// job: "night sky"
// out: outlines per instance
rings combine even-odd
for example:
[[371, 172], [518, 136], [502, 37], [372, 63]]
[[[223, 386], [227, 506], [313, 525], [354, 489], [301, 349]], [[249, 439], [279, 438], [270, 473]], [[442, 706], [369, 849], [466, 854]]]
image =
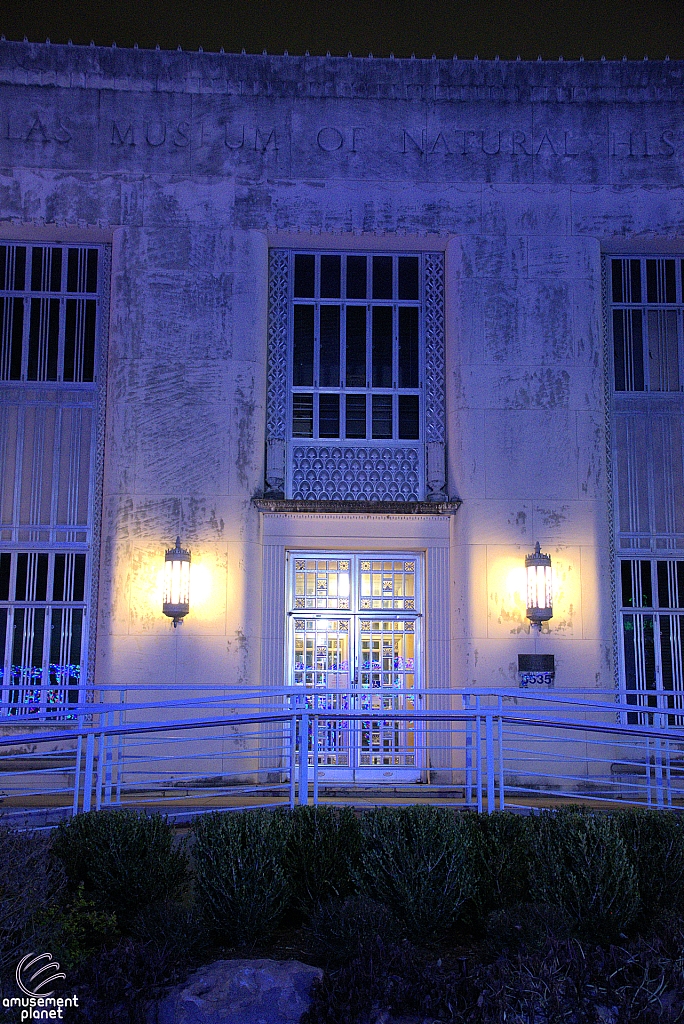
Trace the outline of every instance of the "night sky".
[[515, 58], [578, 59], [621, 58], [684, 58], [684, 0], [495, 0], [302, 0], [169, 0], [165, 3], [133, 0], [5, 0], [0, 4], [0, 32], [10, 39], [61, 42], [106, 45], [130, 46], [217, 50], [301, 54], [367, 55], [407, 57], [446, 57]]

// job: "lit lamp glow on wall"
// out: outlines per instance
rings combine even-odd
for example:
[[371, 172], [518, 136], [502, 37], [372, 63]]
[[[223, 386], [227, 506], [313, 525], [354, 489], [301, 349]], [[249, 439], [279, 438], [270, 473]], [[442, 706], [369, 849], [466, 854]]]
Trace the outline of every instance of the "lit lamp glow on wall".
[[180, 537], [177, 537], [175, 548], [165, 550], [165, 561], [163, 613], [173, 619], [174, 629], [189, 611], [190, 568], [191, 552], [180, 547]]
[[550, 555], [541, 553], [538, 541], [533, 554], [526, 556], [525, 561], [527, 580], [527, 607], [526, 614], [533, 627], [540, 631], [542, 622], [549, 620], [553, 614], [552, 572]]

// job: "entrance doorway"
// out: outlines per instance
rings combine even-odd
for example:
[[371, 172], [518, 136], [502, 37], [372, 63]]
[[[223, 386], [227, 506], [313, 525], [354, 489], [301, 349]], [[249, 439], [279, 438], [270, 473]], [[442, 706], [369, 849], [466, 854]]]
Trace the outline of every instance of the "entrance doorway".
[[[421, 583], [422, 561], [417, 554], [290, 554], [288, 683], [305, 691], [303, 699], [308, 707], [319, 713], [316, 756], [314, 752], [313, 728], [310, 724], [309, 762], [318, 757], [319, 777], [326, 781], [411, 781], [419, 779], [421, 768], [417, 725], [414, 720], [393, 717], [393, 712], [413, 712], [422, 681], [421, 614], [422, 590]], [[362, 717], [351, 721], [336, 717], [335, 711], [362, 711]]]

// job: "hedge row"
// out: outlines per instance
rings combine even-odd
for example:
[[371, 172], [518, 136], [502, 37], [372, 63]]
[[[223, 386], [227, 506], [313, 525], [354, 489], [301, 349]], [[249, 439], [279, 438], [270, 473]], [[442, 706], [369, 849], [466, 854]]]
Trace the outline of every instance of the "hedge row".
[[[684, 818], [677, 813], [639, 810], [595, 814], [576, 807], [528, 817], [503, 812], [484, 817], [420, 805], [367, 811], [357, 818], [350, 809], [302, 808], [291, 810], [214, 813], [197, 818], [188, 841], [178, 845], [165, 818], [128, 811], [92, 812], [59, 826], [51, 848], [64, 866], [71, 891], [80, 889], [97, 912], [116, 915], [120, 928], [144, 907], [182, 898], [192, 888], [192, 901], [216, 942], [247, 947], [267, 938], [285, 918], [318, 921], [336, 918], [345, 899], [364, 900], [368, 913], [388, 914], [411, 940], [426, 943], [443, 937], [458, 921], [477, 930], [494, 910], [524, 903], [545, 904], [564, 916], [578, 937], [607, 942], [633, 928], [647, 928], [663, 911], [684, 912]], [[331, 900], [336, 910], [325, 910]]]

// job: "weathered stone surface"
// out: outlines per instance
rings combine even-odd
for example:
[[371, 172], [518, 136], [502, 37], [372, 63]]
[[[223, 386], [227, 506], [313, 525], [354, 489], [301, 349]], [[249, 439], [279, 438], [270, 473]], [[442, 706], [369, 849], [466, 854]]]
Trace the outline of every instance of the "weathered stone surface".
[[235, 960], [221, 960], [199, 970], [183, 984], [173, 989], [151, 1014], [149, 1024], [296, 1024], [309, 1005], [311, 985], [324, 974], [321, 969], [295, 961], [284, 961], [239, 959]]

